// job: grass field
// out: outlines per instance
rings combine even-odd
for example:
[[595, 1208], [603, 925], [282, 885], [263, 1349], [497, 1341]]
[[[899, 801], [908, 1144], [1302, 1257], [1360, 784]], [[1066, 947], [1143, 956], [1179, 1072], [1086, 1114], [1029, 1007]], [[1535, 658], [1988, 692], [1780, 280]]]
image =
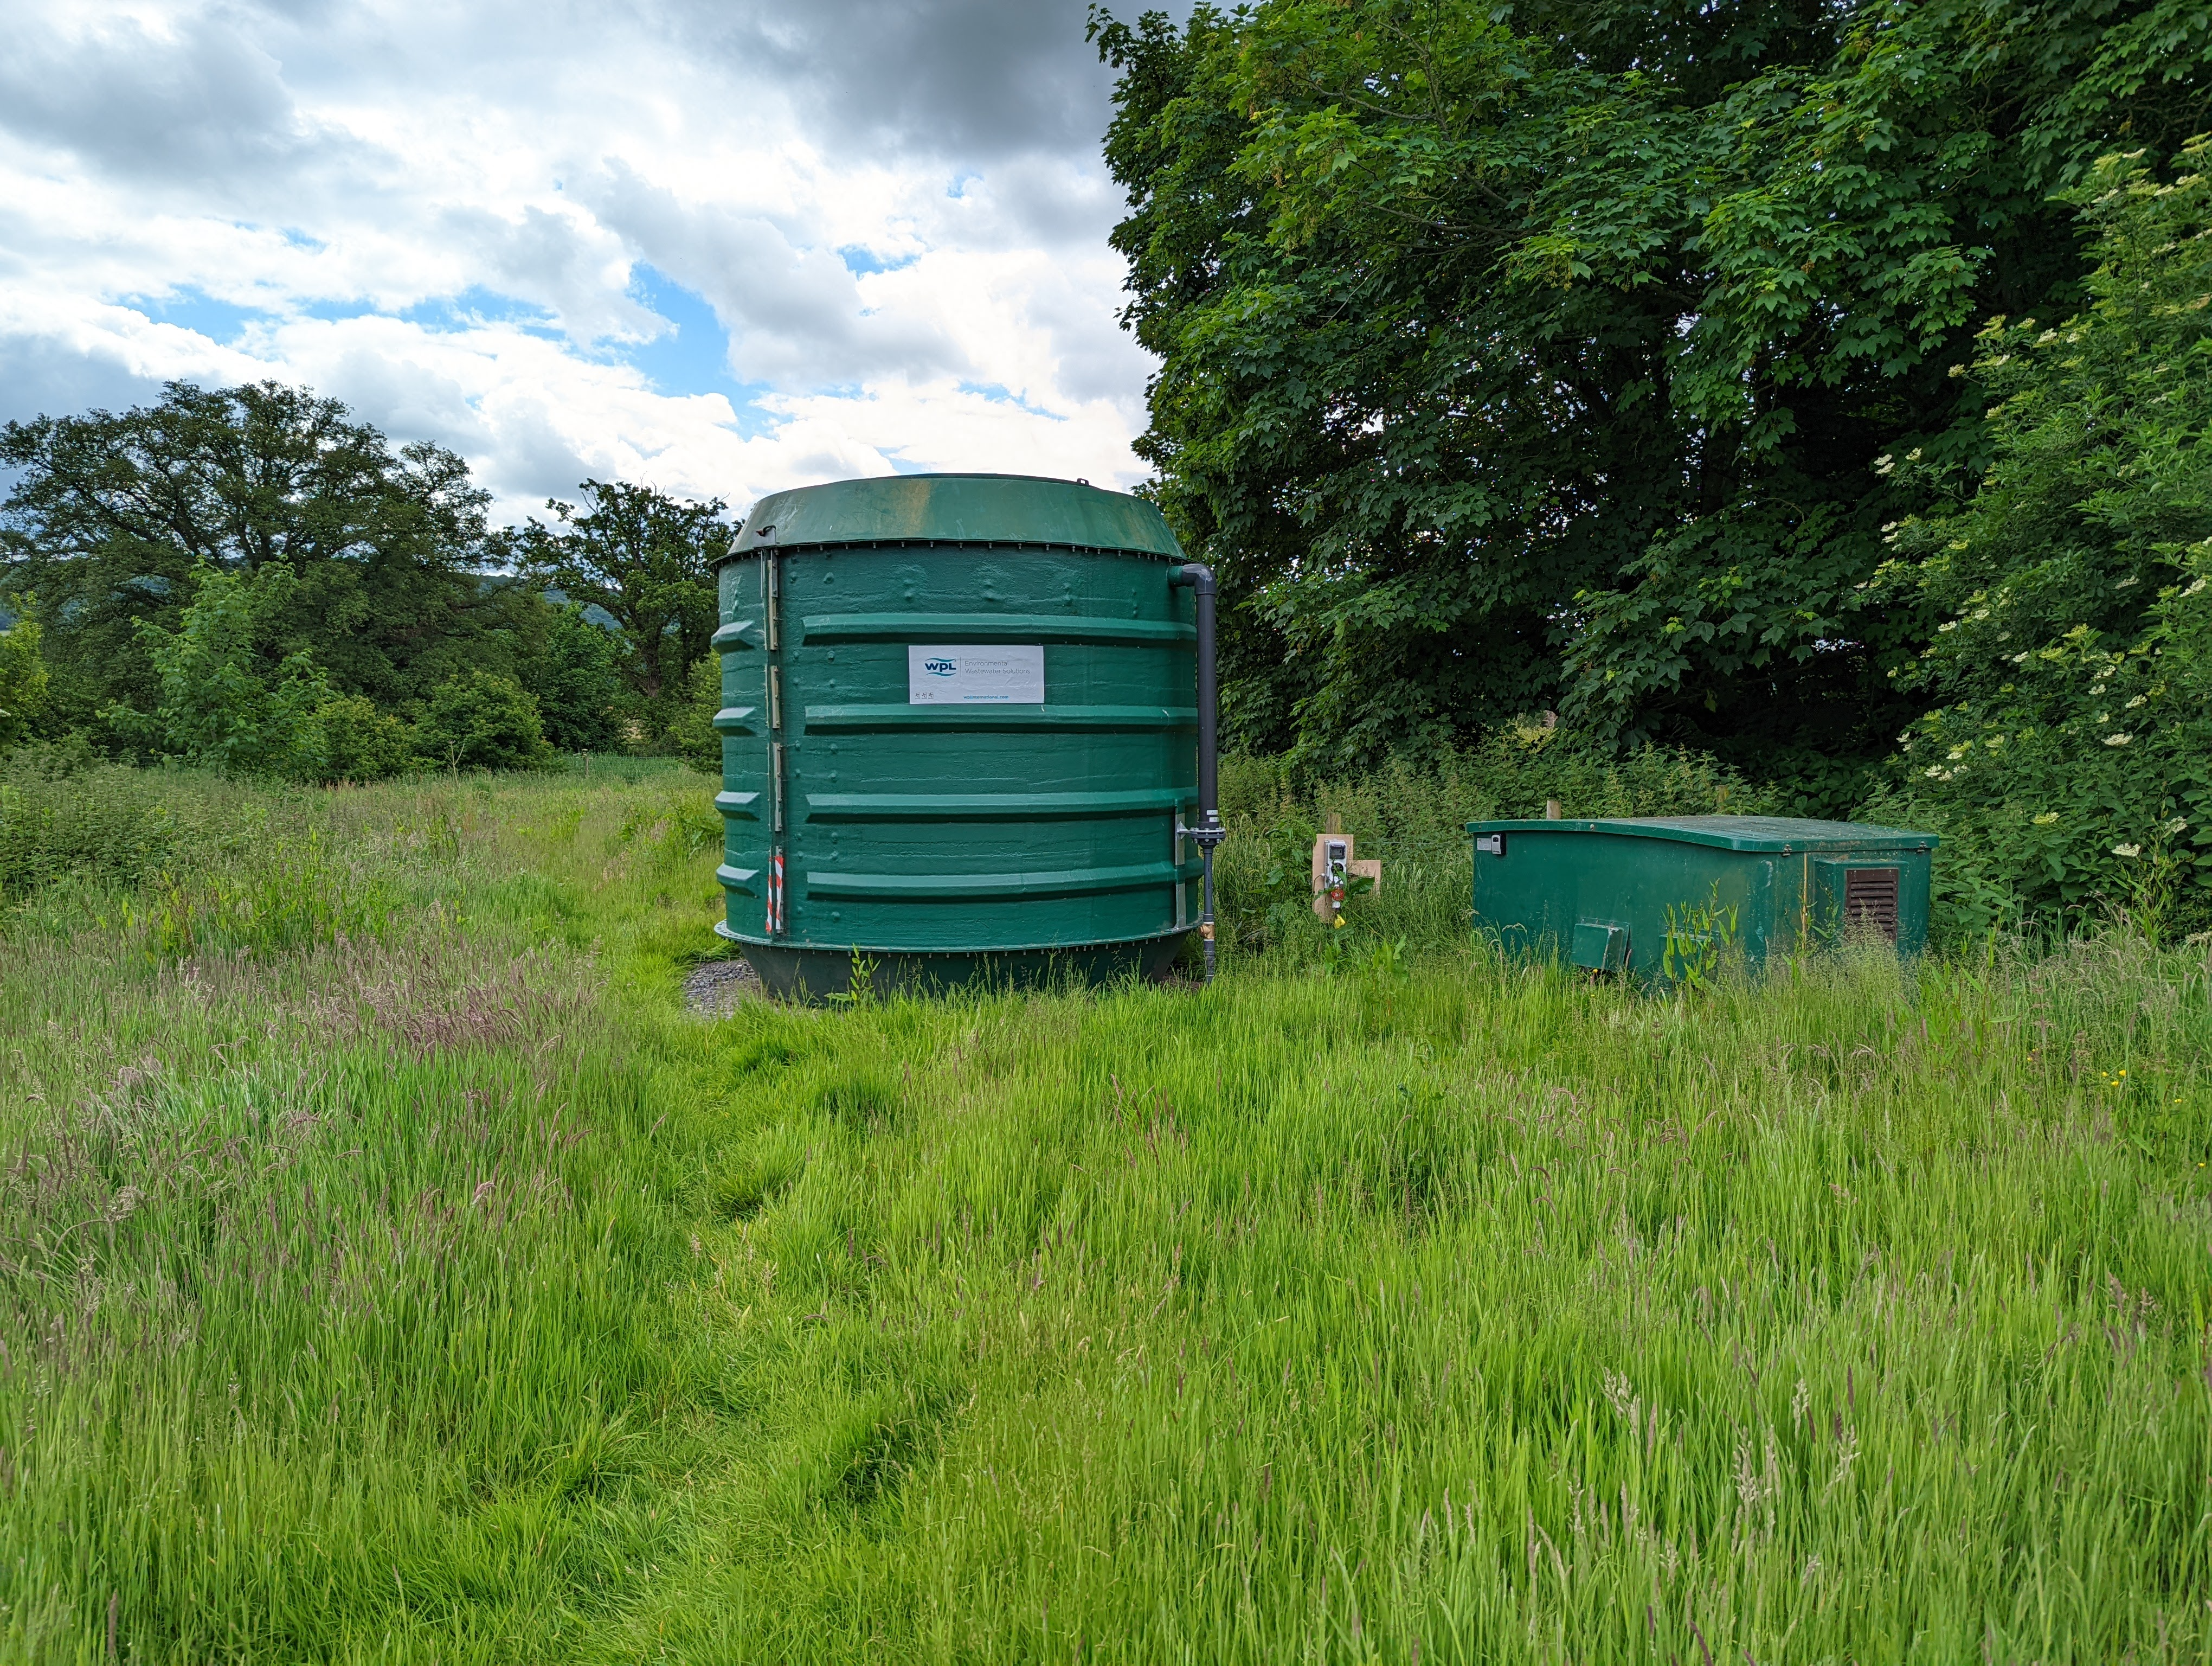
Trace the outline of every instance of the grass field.
[[2212, 987], [2203, 954], [2112, 933], [2040, 954], [2001, 941], [1911, 970], [1850, 958], [1662, 998], [1497, 962], [1461, 938], [1447, 840], [1403, 845], [1400, 879], [1328, 958], [1272, 904], [1261, 827], [1249, 822], [1235, 952], [1217, 986], [688, 1014], [678, 990], [713, 918], [714, 817], [697, 776], [447, 781], [296, 795], [125, 771], [0, 790], [0, 1660], [216, 1661], [2155, 1661], [2211, 1659]]

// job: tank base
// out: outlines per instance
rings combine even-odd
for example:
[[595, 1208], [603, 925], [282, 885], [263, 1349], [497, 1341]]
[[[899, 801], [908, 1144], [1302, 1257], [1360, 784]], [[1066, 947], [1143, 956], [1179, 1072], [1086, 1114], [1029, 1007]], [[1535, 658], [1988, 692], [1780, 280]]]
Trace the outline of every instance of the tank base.
[[841, 950], [763, 944], [737, 937], [718, 923], [717, 933], [735, 941], [770, 994], [785, 1000], [815, 1002], [854, 993], [856, 962], [866, 964], [866, 989], [873, 995], [937, 995], [971, 988], [1028, 989], [1064, 982], [1093, 987], [1133, 976], [1152, 982], [1165, 982], [1189, 932], [1130, 942], [1054, 949], [947, 953]]

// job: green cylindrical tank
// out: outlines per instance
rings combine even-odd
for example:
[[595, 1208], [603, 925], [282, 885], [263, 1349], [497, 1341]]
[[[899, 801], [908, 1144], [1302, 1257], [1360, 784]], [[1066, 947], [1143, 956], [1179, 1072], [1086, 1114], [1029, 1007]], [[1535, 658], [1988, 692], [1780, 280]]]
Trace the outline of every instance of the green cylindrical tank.
[[726, 921], [716, 929], [738, 942], [772, 991], [819, 996], [850, 988], [857, 961], [875, 988], [1033, 978], [1060, 966], [1086, 978], [1164, 975], [1198, 915], [1199, 849], [1181, 830], [1197, 806], [1193, 600], [1171, 582], [1182, 555], [1155, 507], [1079, 483], [1003, 476], [937, 474], [848, 481], [774, 494], [756, 505], [719, 569], [723, 740]]

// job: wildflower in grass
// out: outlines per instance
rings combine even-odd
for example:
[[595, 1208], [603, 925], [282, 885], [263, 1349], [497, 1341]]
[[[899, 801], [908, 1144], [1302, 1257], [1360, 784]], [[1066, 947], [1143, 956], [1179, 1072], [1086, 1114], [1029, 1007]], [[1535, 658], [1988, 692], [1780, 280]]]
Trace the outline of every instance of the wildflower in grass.
[[2033, 818], [2033, 824], [2039, 826], [2047, 826], [2056, 824], [2060, 818], [2057, 812], [2045, 812]]
[[2123, 733], [2106, 737], [2104, 744], [2112, 747], [2125, 746], [2131, 742], [2132, 735]]
[[2134, 843], [2118, 843], [2112, 847], [2112, 854], [2125, 858], [2131, 859], [2140, 856], [2141, 846]]

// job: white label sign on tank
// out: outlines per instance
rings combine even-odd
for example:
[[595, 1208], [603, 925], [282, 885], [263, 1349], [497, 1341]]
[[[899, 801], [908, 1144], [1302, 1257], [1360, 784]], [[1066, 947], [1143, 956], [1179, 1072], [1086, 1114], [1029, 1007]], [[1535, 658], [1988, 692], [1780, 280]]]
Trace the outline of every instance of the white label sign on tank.
[[1041, 645], [910, 645], [908, 648], [909, 704], [1044, 703], [1043, 650]]

